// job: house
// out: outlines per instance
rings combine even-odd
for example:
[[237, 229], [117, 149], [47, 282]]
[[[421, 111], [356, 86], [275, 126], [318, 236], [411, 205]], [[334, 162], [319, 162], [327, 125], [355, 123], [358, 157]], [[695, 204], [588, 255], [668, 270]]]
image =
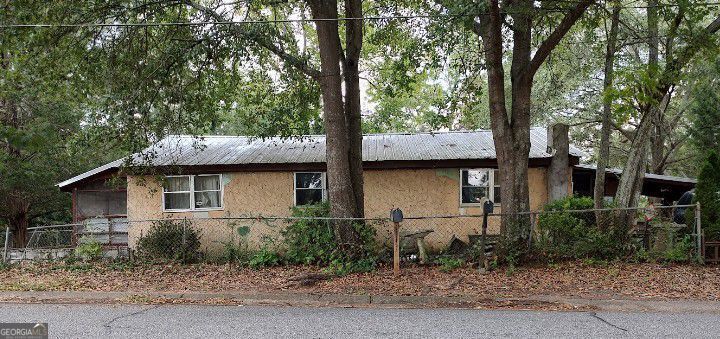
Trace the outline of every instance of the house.
[[[126, 238], [131, 248], [150, 225], [146, 220], [170, 218], [187, 218], [197, 221], [204, 229], [203, 244], [208, 247], [216, 246], [229, 237], [232, 231], [215, 223], [207, 222], [208, 218], [225, 218], [255, 216], [290, 216], [291, 208], [326, 200], [325, 136], [309, 136], [283, 140], [278, 138], [256, 139], [239, 136], [169, 136], [135, 157], [135, 161], [163, 176], [149, 175], [121, 174], [122, 160], [115, 161], [62, 182], [57, 186], [73, 195], [73, 215], [76, 222], [86, 220], [102, 225], [113, 235], [125, 220], [132, 222]], [[400, 207], [406, 216], [481, 215], [481, 198], [494, 200], [496, 213], [502, 210], [493, 139], [490, 131], [390, 134], [370, 134], [363, 137], [363, 156], [366, 217], [387, 217], [392, 208]], [[567, 126], [559, 126], [548, 132], [543, 128], [532, 128], [528, 174], [531, 210], [539, 210], [550, 200], [572, 193], [572, 167], [578, 165], [583, 152], [568, 143]], [[467, 241], [469, 235], [479, 233], [481, 218], [434, 219], [421, 223], [406, 223], [408, 228], [435, 230], [426, 239], [431, 246], [438, 248], [447, 244], [453, 236]], [[251, 230], [251, 241], [258, 243], [263, 236], [278, 231], [257, 223]], [[499, 233], [499, 217], [491, 217], [488, 233]], [[121, 187], [110, 185], [108, 180], [120, 176], [126, 179]], [[377, 231], [381, 236], [390, 234], [390, 225], [385, 225]]]
[[[115, 161], [62, 182], [57, 186], [73, 195], [73, 215], [76, 222], [88, 221], [96, 225], [103, 225], [111, 235], [125, 230], [121, 225], [126, 220], [132, 221], [127, 240], [131, 247], [140, 235], [150, 225], [136, 226], [135, 221], [168, 218], [203, 219], [221, 217], [256, 216], [290, 216], [291, 208], [325, 200], [327, 184], [325, 173], [325, 136], [312, 136], [282, 140], [278, 138], [261, 139], [233, 136], [206, 136], [202, 138], [187, 136], [169, 136], [135, 157], [135, 161], [152, 168], [155, 173], [163, 173], [163, 179], [152, 175], [126, 175], [125, 186], [114, 186], [109, 181], [119, 175], [124, 160]], [[373, 134], [364, 136], [363, 149], [366, 217], [386, 217], [392, 208], [399, 207], [409, 216], [454, 215], [481, 215], [481, 198], [486, 197], [495, 202], [495, 212], [502, 210], [493, 140], [491, 131], [399, 134]], [[531, 209], [538, 209], [548, 202], [548, 169], [554, 157], [549, 149], [546, 128], [532, 128], [528, 175]], [[462, 239], [479, 231], [480, 219], [467, 218], [461, 220], [436, 220], [416, 227], [432, 228], [436, 231], [427, 238], [430, 243], [440, 244], [446, 242], [454, 235]], [[582, 151], [566, 144], [564, 192], [570, 193], [570, 166], [578, 164]], [[499, 217], [490, 219], [489, 233], [499, 232]], [[252, 238], [257, 242], [267, 230], [254, 230]], [[206, 242], [219, 242], [224, 235], [204, 237]]]

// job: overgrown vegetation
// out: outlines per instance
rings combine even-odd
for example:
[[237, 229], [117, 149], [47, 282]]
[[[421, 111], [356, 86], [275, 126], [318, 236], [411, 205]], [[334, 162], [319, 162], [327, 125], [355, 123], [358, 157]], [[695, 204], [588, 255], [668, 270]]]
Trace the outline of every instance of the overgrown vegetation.
[[592, 258], [597, 259], [611, 259], [626, 255], [628, 251], [628, 238], [624, 230], [613, 227], [605, 227], [601, 230], [597, 225], [595, 212], [568, 212], [575, 210], [585, 210], [593, 208], [593, 199], [586, 197], [568, 197], [553, 202], [545, 206], [538, 218], [537, 227], [537, 241], [535, 246], [536, 254], [547, 260]]
[[352, 259], [341, 251], [330, 220], [320, 218], [329, 217], [329, 204], [322, 203], [314, 205], [293, 208], [291, 216], [301, 218], [295, 220], [281, 232], [283, 237], [284, 259], [291, 264], [304, 264], [327, 265], [329, 270], [339, 275], [361, 271], [368, 271], [375, 268], [376, 255], [375, 236], [375, 228], [367, 222], [355, 222], [353, 226], [362, 239], [361, 256]]
[[[701, 224], [707, 240], [720, 240], [720, 157], [715, 151], [711, 151], [704, 163], [699, 174], [696, 189], [695, 200], [701, 204]], [[686, 213], [686, 218], [693, 216], [690, 208]]]
[[247, 238], [250, 232], [250, 226], [239, 226], [234, 223], [230, 223], [229, 227], [232, 229], [230, 241], [222, 242], [223, 247], [221, 255], [219, 259], [220, 263], [235, 263], [243, 266], [249, 262], [253, 255], [252, 251], [250, 250]]
[[102, 246], [94, 237], [85, 237], [80, 240], [80, 244], [75, 248], [73, 253], [75, 257], [80, 258], [86, 261], [90, 261], [95, 260], [103, 256], [103, 252]]
[[155, 221], [146, 235], [142, 236], [138, 241], [136, 253], [139, 258], [151, 261], [176, 261], [184, 263], [193, 263], [198, 261], [201, 255], [200, 248], [200, 235], [198, 231], [191, 226], [188, 220], [177, 221], [169, 220]]

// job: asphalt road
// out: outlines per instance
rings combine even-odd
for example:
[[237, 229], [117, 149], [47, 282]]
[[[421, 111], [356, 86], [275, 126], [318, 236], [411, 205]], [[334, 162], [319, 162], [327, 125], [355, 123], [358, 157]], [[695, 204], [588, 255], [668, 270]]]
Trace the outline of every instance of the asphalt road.
[[431, 338], [526, 337], [714, 337], [720, 336], [720, 314], [634, 313], [543, 312], [529, 311], [502, 311], [443, 309], [391, 309], [234, 306], [168, 305], [114, 305], [0, 304], [0, 322], [49, 322], [50, 337], [68, 338], [107, 337], [125, 338], [150, 337], [197, 338], [230, 337], [302, 337], [325, 338], [350, 337], [427, 337]]

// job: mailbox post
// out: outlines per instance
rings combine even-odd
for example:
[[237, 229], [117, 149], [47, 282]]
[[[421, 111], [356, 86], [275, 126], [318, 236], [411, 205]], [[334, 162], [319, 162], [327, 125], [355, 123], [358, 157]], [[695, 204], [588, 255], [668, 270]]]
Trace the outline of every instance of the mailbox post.
[[396, 208], [391, 211], [391, 220], [394, 224], [393, 229], [393, 271], [395, 275], [399, 275], [400, 271], [400, 245], [399, 232], [400, 224], [403, 220], [403, 214], [400, 208]]
[[479, 266], [479, 273], [485, 273], [489, 271], [489, 261], [486, 254], [486, 239], [488, 223], [488, 215], [494, 211], [494, 204], [491, 200], [486, 200], [483, 204], [483, 217], [482, 230], [480, 242], [480, 249], [483, 261]]

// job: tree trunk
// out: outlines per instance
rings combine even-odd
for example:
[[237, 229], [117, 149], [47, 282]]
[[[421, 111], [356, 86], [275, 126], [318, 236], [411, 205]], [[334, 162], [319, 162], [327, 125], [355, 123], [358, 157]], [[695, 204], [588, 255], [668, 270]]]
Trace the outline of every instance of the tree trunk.
[[[362, 123], [359, 75], [359, 63], [363, 37], [363, 22], [359, 20], [346, 21], [346, 53], [344, 67], [345, 97], [345, 107], [349, 136], [349, 160], [351, 171], [352, 188], [355, 196], [355, 217], [364, 217], [364, 193], [362, 151]], [[355, 18], [362, 17], [362, 4], [360, 0], [345, 0], [346, 17]]]
[[[605, 172], [609, 162], [610, 135], [612, 126], [611, 121], [612, 110], [610, 101], [604, 99], [603, 107], [600, 145], [598, 151], [596, 174], [594, 186], [594, 208], [599, 209], [604, 208], [605, 184]], [[606, 52], [604, 70], [604, 76], [603, 91], [606, 92], [612, 87], [614, 71], [614, 63], [616, 47], [616, 43], [619, 21], [620, 8], [618, 3], [614, 3], [611, 21], [611, 26], [608, 35]], [[596, 211], [596, 220], [603, 220], [601, 211]], [[597, 225], [601, 228], [605, 228], [606, 224], [604, 222]]]
[[[357, 93], [357, 99], [346, 103], [343, 99], [343, 76], [341, 72], [341, 64], [348, 68], [340, 40], [338, 20], [316, 21], [321, 64], [321, 74], [319, 81], [322, 94], [324, 120], [326, 132], [326, 156], [328, 187], [331, 216], [337, 218], [349, 218], [362, 216], [362, 210], [357, 209], [360, 203], [355, 188], [362, 187], [362, 164], [357, 168], [357, 152], [352, 150], [358, 148], [357, 135], [358, 130], [345, 107], [354, 107], [359, 112], [359, 88], [356, 84], [345, 87]], [[351, 221], [337, 221], [333, 223], [337, 239], [344, 252], [352, 256], [362, 242]], [[314, 19], [338, 19], [337, 0], [308, 0]], [[355, 75], [357, 79], [357, 67], [355, 63]], [[361, 174], [358, 182], [357, 172]], [[362, 189], [359, 197], [362, 198]]]
[[520, 0], [510, 3], [507, 7], [512, 13], [513, 48], [511, 70], [511, 107], [509, 116], [505, 99], [505, 77], [503, 63], [503, 42], [502, 26], [504, 22], [498, 0], [487, 0], [487, 11], [479, 16], [479, 21], [474, 23], [473, 31], [481, 36], [485, 54], [488, 82], [489, 107], [495, 148], [501, 180], [501, 194], [503, 214], [501, 221], [501, 233], [509, 246], [518, 245], [517, 241], [528, 236], [529, 226], [527, 215], [517, 213], [529, 211], [528, 167], [530, 144], [530, 133], [531, 93], [534, 74], [550, 53], [593, 1], [583, 0], [578, 3], [575, 8], [568, 12], [557, 27], [537, 49], [531, 59], [533, 2], [528, 0]]

